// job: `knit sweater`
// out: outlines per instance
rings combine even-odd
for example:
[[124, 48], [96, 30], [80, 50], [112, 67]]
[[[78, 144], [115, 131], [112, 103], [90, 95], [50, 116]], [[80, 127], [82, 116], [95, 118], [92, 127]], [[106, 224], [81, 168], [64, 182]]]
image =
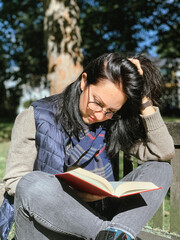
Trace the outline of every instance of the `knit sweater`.
[[[6, 167], [6, 172], [3, 180], [5, 185], [5, 188], [9, 195], [14, 195], [18, 181], [26, 174], [33, 171], [34, 164], [37, 155], [37, 151], [35, 142], [36, 126], [35, 128], [34, 110], [32, 106], [31, 106], [20, 114], [16, 118], [12, 132], [11, 143], [7, 160]], [[158, 108], [154, 108], [157, 110], [153, 115], [144, 116], [140, 115], [142, 119], [147, 137], [145, 142], [140, 141], [132, 147], [132, 149], [128, 153], [143, 161], [153, 160], [158, 161], [168, 161], [174, 157], [174, 145], [173, 141], [161, 116]]]

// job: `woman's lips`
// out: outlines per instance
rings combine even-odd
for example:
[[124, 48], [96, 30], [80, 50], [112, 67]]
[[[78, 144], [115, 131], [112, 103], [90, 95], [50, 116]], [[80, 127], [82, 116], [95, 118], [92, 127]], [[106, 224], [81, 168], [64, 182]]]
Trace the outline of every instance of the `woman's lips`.
[[93, 122], [98, 121], [96, 119], [91, 116], [89, 116], [89, 119]]

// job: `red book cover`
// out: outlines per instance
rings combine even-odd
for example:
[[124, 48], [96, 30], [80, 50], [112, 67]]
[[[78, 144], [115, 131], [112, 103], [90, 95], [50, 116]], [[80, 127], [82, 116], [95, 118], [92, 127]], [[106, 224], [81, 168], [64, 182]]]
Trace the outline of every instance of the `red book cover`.
[[71, 186], [76, 189], [80, 191], [85, 192], [91, 193], [96, 195], [105, 196], [109, 196], [113, 195], [109, 193], [102, 189], [97, 187], [97, 186], [92, 184], [87, 181], [86, 181], [83, 179], [73, 175], [73, 174], [66, 172], [67, 173], [57, 174], [56, 173], [56, 177], [63, 179]]
[[[162, 188], [158, 187], [152, 183], [142, 182], [114, 182], [116, 186], [115, 188], [122, 185], [122, 186], [123, 191], [120, 195], [113, 193], [113, 188], [111, 183], [110, 183], [105, 179], [91, 172], [89, 172], [83, 169], [74, 169], [76, 170], [54, 175], [58, 178], [63, 179], [65, 180], [67, 184], [80, 191], [89, 193], [102, 196], [106, 196], [121, 197], [151, 191], [160, 189]], [[151, 184], [150, 187], [145, 184]], [[125, 185], [126, 183], [126, 187], [123, 187], [124, 184]], [[79, 172], [81, 172], [81, 175], [79, 175]], [[134, 187], [131, 185], [135, 184]], [[108, 188], [104, 186], [108, 186], [109, 190]], [[137, 183], [137, 187], [136, 189], [136, 185]], [[84, 177], [85, 179], [82, 178]], [[145, 187], [147, 186], [148, 188]]]

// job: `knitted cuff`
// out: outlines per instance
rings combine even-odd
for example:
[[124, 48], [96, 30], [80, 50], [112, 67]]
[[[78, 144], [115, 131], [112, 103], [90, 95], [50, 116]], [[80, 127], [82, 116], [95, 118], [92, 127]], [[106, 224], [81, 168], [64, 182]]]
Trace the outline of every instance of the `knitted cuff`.
[[141, 117], [146, 131], [152, 131], [157, 129], [163, 126], [164, 124], [164, 122], [162, 118], [158, 107], [154, 107], [156, 111], [156, 112], [150, 115], [144, 116], [145, 115], [140, 115]]

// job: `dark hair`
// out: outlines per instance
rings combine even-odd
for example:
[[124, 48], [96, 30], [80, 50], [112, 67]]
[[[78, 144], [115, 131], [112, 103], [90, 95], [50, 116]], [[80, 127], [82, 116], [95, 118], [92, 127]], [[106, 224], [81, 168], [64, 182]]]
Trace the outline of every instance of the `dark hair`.
[[[102, 123], [106, 126], [106, 148], [107, 152], [111, 157], [121, 149], [127, 150], [141, 138], [145, 137], [144, 129], [141, 120], [139, 116], [142, 98], [144, 96], [150, 97], [153, 103], [158, 104], [159, 97], [160, 75], [159, 71], [156, 68], [147, 58], [141, 55], [132, 57], [139, 59], [143, 72], [143, 77], [139, 73], [137, 67], [127, 58], [123, 58], [117, 53], [111, 53], [109, 54], [105, 54], [90, 62], [76, 81], [69, 85], [59, 96], [59, 102], [56, 114], [56, 121], [60, 120], [61, 124], [70, 135], [78, 136], [78, 134], [83, 128], [84, 124], [79, 109], [79, 101], [81, 93], [80, 84], [83, 72], [87, 72], [87, 81], [85, 85], [96, 84], [100, 81], [107, 80], [111, 81], [118, 86], [123, 82], [123, 89], [127, 97], [127, 101], [117, 113], [121, 118], [118, 120], [108, 120]], [[97, 125], [95, 123], [92, 127]]]

